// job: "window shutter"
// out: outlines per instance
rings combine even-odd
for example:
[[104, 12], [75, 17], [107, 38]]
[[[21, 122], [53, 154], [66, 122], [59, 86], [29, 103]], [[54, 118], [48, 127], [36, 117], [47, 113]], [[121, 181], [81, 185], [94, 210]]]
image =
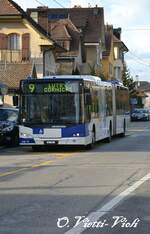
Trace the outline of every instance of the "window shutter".
[[0, 49], [2, 50], [6, 50], [8, 47], [8, 38], [6, 34], [0, 33]]
[[28, 33], [26, 33], [22, 35], [22, 60], [29, 60], [30, 58], [30, 34]]

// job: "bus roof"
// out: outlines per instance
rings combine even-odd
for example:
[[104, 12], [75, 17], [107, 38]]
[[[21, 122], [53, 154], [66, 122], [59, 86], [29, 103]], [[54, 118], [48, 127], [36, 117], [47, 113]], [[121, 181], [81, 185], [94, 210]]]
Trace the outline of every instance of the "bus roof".
[[45, 79], [76, 79], [85, 80], [94, 81], [98, 80], [101, 81], [101, 78], [96, 76], [86, 75], [55, 75], [51, 76], [46, 76], [42, 78]]
[[111, 86], [111, 83], [106, 82], [102, 81], [100, 77], [89, 75], [55, 75], [51, 76], [47, 76], [42, 78], [45, 79], [64, 79], [69, 80], [67, 79], [80, 80], [89, 81], [94, 82], [99, 85], [102, 85]]
[[[100, 85], [108, 87], [112, 87], [112, 85], [119, 86], [125, 87], [124, 86], [121, 82], [120, 82], [116, 80], [108, 81], [102, 81], [100, 77], [89, 75], [53, 75], [49, 76], [46, 76], [35, 80], [36, 83], [36, 81], [47, 80], [53, 80], [57, 79], [64, 80], [62, 79], [67, 80], [82, 80], [94, 82], [98, 85]], [[27, 82], [32, 80], [32, 77], [28, 77], [28, 79], [23, 81], [27, 81]]]

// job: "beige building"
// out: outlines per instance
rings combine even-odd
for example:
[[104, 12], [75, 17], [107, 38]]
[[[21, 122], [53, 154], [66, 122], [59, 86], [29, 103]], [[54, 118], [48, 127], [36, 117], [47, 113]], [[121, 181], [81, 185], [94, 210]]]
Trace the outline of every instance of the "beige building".
[[124, 55], [127, 51], [128, 53], [128, 49], [121, 39], [121, 28], [115, 29], [114, 30], [112, 25], [106, 25], [105, 28], [105, 43], [106, 49], [103, 53], [102, 65], [102, 69], [104, 76], [106, 80], [115, 80], [122, 81], [122, 75], [124, 63]]
[[0, 81], [8, 86], [8, 91], [9, 97], [5, 97], [5, 102], [8, 103], [13, 104], [13, 99], [18, 93], [20, 80], [32, 76], [36, 77], [41, 78], [45, 72], [50, 75], [56, 73], [56, 68], [55, 53], [62, 49], [55, 41], [51, 39], [50, 34], [47, 32], [22, 10], [21, 7], [11, 0], [0, 0], [0, 64]]

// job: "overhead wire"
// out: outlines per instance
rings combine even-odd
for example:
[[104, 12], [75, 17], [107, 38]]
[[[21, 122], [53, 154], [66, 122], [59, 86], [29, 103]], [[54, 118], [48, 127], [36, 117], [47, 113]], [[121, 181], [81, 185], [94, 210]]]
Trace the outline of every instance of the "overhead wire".
[[130, 56], [137, 60], [138, 62], [149, 67], [150, 67], [150, 63], [145, 62], [145, 61], [137, 56], [131, 52], [129, 50], [129, 54], [131, 54], [126, 56]]
[[58, 5], [63, 8], [65, 8], [65, 6], [64, 6], [60, 3], [58, 2], [60, 1], [55, 0], [51, 0], [53, 1]]
[[45, 4], [38, 0], [33, 0], [35, 1], [42, 6], [45, 6]]
[[144, 28], [124, 28], [123, 31], [150, 31], [150, 27], [146, 28], [142, 27]]
[[[60, 3], [58, 2], [60, 1], [55, 0], [51, 0], [53, 1], [58, 5], [63, 8], [65, 8], [65, 6], [64, 6]], [[46, 4], [45, 4], [41, 1], [37, 0], [33, 0], [35, 1], [42, 6], [46, 6]], [[47, 4], [48, 6], [48, 2], [47, 0]]]

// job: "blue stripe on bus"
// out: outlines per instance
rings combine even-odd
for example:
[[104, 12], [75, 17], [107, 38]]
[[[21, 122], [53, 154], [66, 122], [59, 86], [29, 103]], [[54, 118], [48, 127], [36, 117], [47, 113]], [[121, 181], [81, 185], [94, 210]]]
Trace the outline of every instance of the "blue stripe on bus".
[[71, 127], [62, 128], [62, 137], [85, 137], [89, 135], [88, 126], [87, 124], [81, 124], [79, 125], [78, 125]]

